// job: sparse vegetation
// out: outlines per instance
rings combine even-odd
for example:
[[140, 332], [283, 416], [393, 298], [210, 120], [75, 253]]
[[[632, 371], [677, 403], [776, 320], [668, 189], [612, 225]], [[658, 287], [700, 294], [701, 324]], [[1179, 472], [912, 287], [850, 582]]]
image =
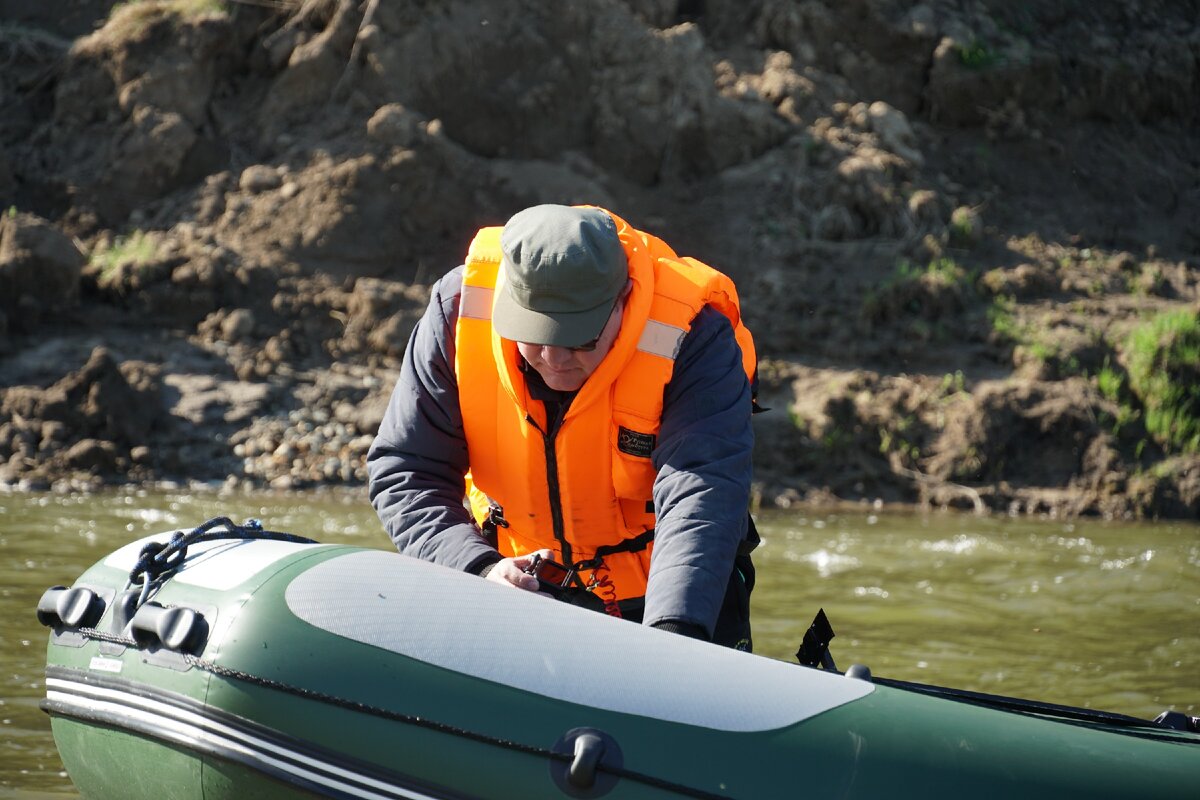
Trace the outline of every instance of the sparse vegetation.
[[1097, 375], [1097, 386], [1102, 395], [1109, 400], [1116, 401], [1120, 400], [1125, 381], [1123, 374], [1111, 366], [1110, 362], [1106, 359], [1103, 367]]
[[1001, 55], [982, 39], [975, 38], [964, 45], [960, 45], [957, 50], [960, 61], [968, 69], [981, 70], [998, 63], [1001, 59]]
[[1125, 343], [1130, 389], [1144, 408], [1146, 430], [1167, 449], [1185, 452], [1200, 452], [1200, 312], [1184, 309], [1157, 315], [1135, 330]]
[[[1102, 421], [1114, 436], [1118, 436], [1140, 417], [1140, 411], [1132, 405], [1132, 398], [1129, 392], [1125, 373], [1106, 359], [1103, 366], [1096, 376], [1097, 387], [1102, 395], [1117, 406], [1115, 415], [1102, 414]], [[1138, 456], [1145, 443], [1141, 440], [1138, 444]]]
[[981, 235], [979, 215], [968, 207], [959, 207], [953, 211], [949, 222], [948, 233], [950, 242], [957, 246], [966, 246], [978, 241]]
[[965, 376], [961, 370], [957, 370], [953, 373], [948, 373], [943, 376], [939, 389], [939, 395], [944, 398], [960, 394], [965, 392]]
[[1016, 300], [1010, 295], [996, 295], [987, 309], [987, 317], [993, 331], [998, 338], [1015, 343], [1022, 341], [1022, 331], [1015, 314]]
[[1087, 377], [1088, 373], [1098, 367], [1092, 354], [1103, 345], [1102, 337], [1094, 330], [1087, 328], [1080, 337], [1080, 331], [1069, 321], [1045, 315], [1040, 319], [1032, 319], [1017, 312], [1017, 300], [1010, 295], [1001, 294], [994, 297], [986, 312], [995, 343], [1012, 346], [1015, 365], [1033, 362], [1048, 365], [1058, 377], [1077, 376]]
[[883, 426], [879, 427], [878, 432], [880, 440], [879, 452], [884, 455], [897, 454], [904, 466], [911, 466], [917, 462], [921, 455], [919, 447], [908, 439], [905, 435], [915, 423], [915, 417], [909, 415], [897, 418], [891, 428]]
[[1154, 264], [1144, 264], [1137, 275], [1131, 275], [1126, 278], [1127, 292], [1141, 296], [1158, 295], [1164, 292], [1169, 284], [1161, 266]]
[[863, 302], [863, 314], [869, 319], [899, 319], [905, 316], [911, 316], [909, 323], [923, 329], [925, 334], [931, 334], [935, 329], [928, 321], [940, 319], [946, 311], [963, 305], [960, 296], [968, 291], [968, 286], [973, 282], [974, 274], [949, 257], [939, 257], [923, 267], [904, 259], [896, 265], [891, 275], [876, 288], [869, 290]]
[[852, 446], [853, 440], [853, 436], [848, 432], [836, 426], [832, 426], [820, 436], [819, 443], [822, 449], [829, 454], [834, 454], [843, 453]]
[[154, 257], [157, 247], [157, 240], [139, 229], [126, 236], [119, 237], [110, 245], [97, 248], [91, 255], [89, 266], [96, 272], [98, 284], [102, 286], [112, 281], [123, 268], [137, 270], [149, 264]]

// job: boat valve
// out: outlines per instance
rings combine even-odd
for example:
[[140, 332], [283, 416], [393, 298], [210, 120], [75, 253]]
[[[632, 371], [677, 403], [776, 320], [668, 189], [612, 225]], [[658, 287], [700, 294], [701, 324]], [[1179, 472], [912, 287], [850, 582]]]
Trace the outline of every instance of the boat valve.
[[94, 591], [83, 587], [67, 588], [63, 586], [54, 586], [44, 592], [37, 605], [37, 619], [44, 626], [55, 628], [93, 627], [104, 613], [105, 603]]
[[193, 609], [181, 607], [166, 608], [155, 602], [147, 602], [138, 609], [130, 623], [131, 634], [141, 647], [150, 648], [158, 646], [177, 652], [194, 654], [203, 648], [208, 635], [208, 624], [203, 615]]
[[553, 745], [553, 751], [564, 758], [550, 761], [550, 777], [561, 791], [572, 798], [597, 798], [611, 791], [618, 782], [617, 772], [622, 768], [623, 758], [620, 746], [612, 736], [596, 728], [577, 728], [569, 731]]
[[574, 758], [568, 770], [568, 781], [574, 786], [581, 789], [588, 789], [594, 785], [596, 776], [596, 769], [604, 752], [605, 747], [604, 742], [601, 738], [591, 733], [585, 733], [576, 738], [574, 745]]

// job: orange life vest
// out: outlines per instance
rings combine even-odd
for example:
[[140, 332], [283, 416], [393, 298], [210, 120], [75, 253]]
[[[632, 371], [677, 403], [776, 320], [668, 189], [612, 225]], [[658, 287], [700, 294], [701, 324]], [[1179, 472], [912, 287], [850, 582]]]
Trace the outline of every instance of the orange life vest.
[[696, 315], [708, 304], [725, 314], [732, 322], [747, 376], [752, 379], [756, 363], [752, 337], [742, 323], [736, 290], [730, 278], [694, 259], [678, 257], [668, 245], [613, 216], [626, 254], [632, 283], [617, 337], [610, 351], [571, 401], [556, 435], [551, 438], [544, 404], [529, 397], [515, 342], [500, 338], [491, 326], [493, 298], [502, 281], [500, 227], [482, 229], [473, 240], [467, 258], [457, 326], [455, 367], [469, 456], [468, 500], [481, 526], [496, 505], [508, 526], [497, 528], [499, 552], [509, 557], [548, 547], [562, 563], [572, 564], [600, 557], [618, 600], [645, 594], [655, 522], [652, 488], [656, 473], [651, 457], [662, 417], [663, 391], [672, 374], [675, 356]]

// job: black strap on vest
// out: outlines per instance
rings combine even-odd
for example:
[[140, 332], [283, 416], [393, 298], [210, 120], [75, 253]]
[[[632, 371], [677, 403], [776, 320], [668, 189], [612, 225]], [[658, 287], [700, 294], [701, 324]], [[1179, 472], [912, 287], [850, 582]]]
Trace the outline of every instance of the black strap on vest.
[[576, 570], [592, 570], [600, 566], [604, 557], [612, 554], [628, 552], [630, 553], [639, 552], [646, 549], [653, 540], [655, 533], [654, 529], [650, 529], [635, 537], [623, 540], [619, 544], [601, 546], [596, 549], [594, 557], [578, 562], [571, 567]]
[[650, 529], [635, 537], [623, 540], [619, 543], [614, 545], [602, 545], [596, 549], [596, 556], [601, 557], [615, 553], [628, 552], [639, 552], [647, 548], [654, 538], [655, 533], [655, 529]]
[[[604, 557], [611, 554], [627, 552], [632, 553], [645, 550], [654, 539], [655, 529], [650, 529], [637, 536], [626, 539], [615, 545], [603, 545], [597, 548], [593, 558], [581, 561], [571, 565], [574, 570], [589, 570], [597, 568], [601, 563]], [[748, 515], [747, 534], [738, 545], [737, 556], [749, 556], [762, 541], [756, 528], [752, 515]]]

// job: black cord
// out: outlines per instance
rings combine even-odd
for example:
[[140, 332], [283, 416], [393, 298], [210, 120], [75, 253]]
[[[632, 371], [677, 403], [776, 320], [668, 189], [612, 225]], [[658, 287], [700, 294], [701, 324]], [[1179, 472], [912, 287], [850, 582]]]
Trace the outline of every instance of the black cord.
[[1121, 714], [964, 690], [936, 686], [880, 677], [872, 677], [872, 683], [935, 697], [1042, 718], [1050, 717], [1059, 722], [1085, 727], [1097, 724], [1105, 724], [1120, 728], [1121, 734], [1161, 741], [1165, 739], [1188, 744], [1200, 744], [1200, 738], [1178, 738], [1169, 735], [1170, 730], [1152, 721]]

